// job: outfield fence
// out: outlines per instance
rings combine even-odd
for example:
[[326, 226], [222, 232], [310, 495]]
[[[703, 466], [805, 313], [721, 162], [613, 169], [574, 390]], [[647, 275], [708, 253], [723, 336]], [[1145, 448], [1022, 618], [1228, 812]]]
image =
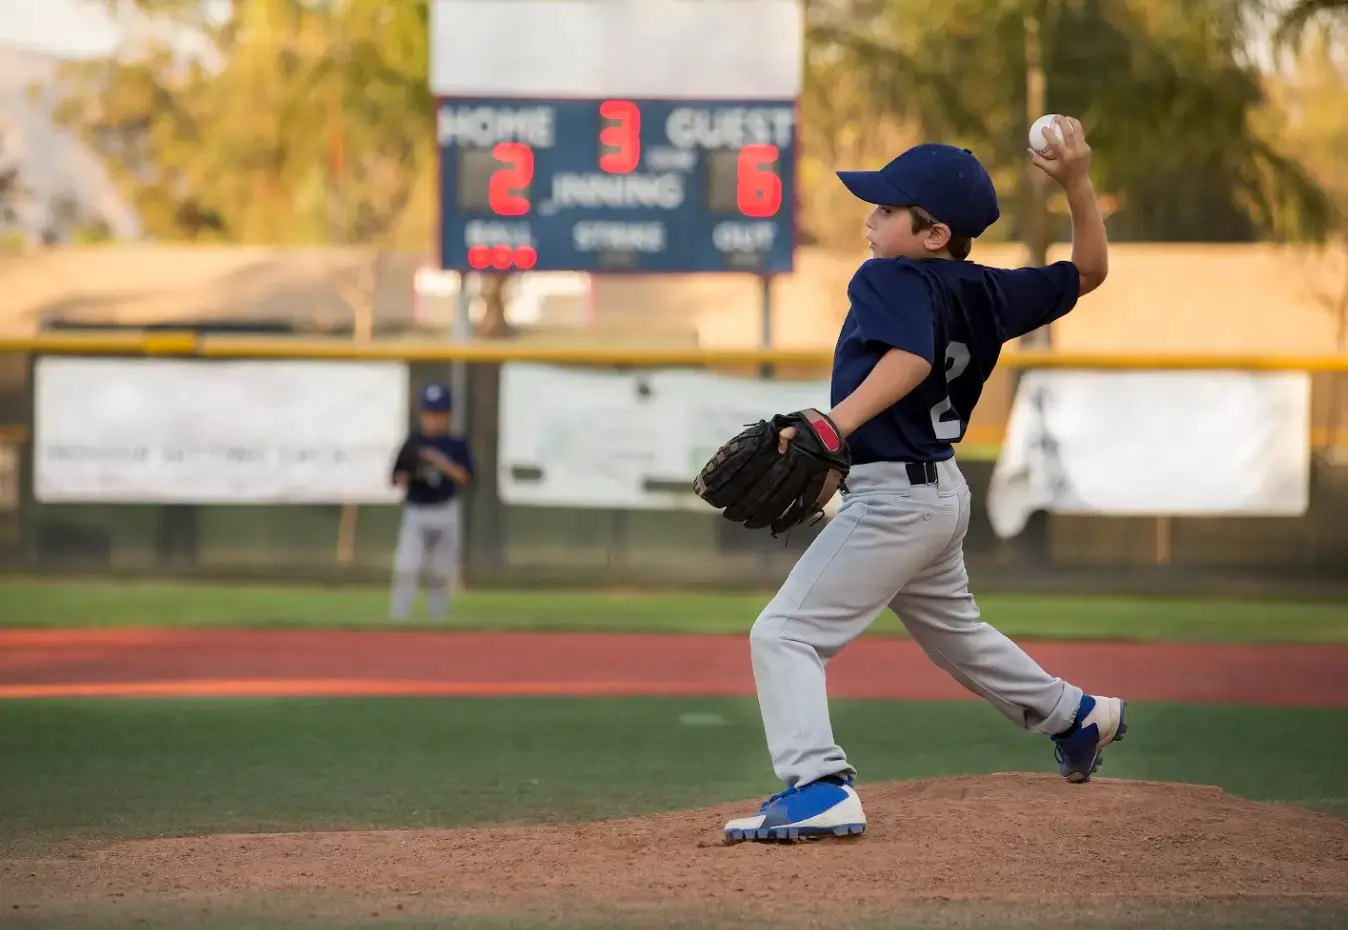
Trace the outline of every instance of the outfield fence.
[[[819, 527], [776, 538], [734, 526], [703, 507], [667, 502], [674, 489], [654, 482], [620, 506], [605, 506], [602, 490], [553, 483], [497, 462], [502, 449], [549, 432], [562, 416], [580, 418], [554, 453], [541, 452], [547, 471], [561, 455], [577, 470], [601, 471], [616, 456], [640, 454], [640, 441], [659, 446], [659, 412], [644, 413], [639, 401], [608, 404], [597, 391], [609, 383], [647, 388], [703, 372], [763, 383], [778, 392], [828, 379], [829, 353], [817, 350], [700, 350], [535, 344], [521, 339], [459, 343], [395, 339], [371, 341], [228, 333], [83, 331], [0, 338], [0, 571], [338, 582], [383, 582], [390, 568], [399, 516], [394, 502], [294, 503], [85, 500], [44, 499], [34, 452], [52, 402], [39, 403], [38, 374], [51, 359], [180, 360], [214, 363], [248, 360], [384, 363], [398, 367], [408, 397], [430, 380], [452, 380], [460, 393], [457, 410], [476, 455], [479, 479], [465, 507], [464, 575], [468, 584], [743, 587], [766, 588], [778, 583]], [[966, 549], [974, 580], [983, 590], [1025, 588], [1096, 591], [1344, 593], [1348, 588], [1348, 356], [1305, 357], [1136, 355], [1018, 352], [1003, 357], [958, 455], [975, 491], [976, 507]], [[1020, 372], [1043, 369], [1307, 372], [1310, 378], [1310, 506], [1303, 515], [1280, 517], [1036, 515], [1022, 533], [1008, 540], [997, 537], [982, 506]], [[109, 388], [93, 386], [96, 397], [66, 391], [59, 420], [78, 431], [85, 410], [107, 409]], [[531, 405], [520, 372], [533, 365], [575, 373], [577, 380], [546, 382]], [[353, 427], [328, 410], [334, 433]], [[404, 398], [399, 429], [412, 421]]]

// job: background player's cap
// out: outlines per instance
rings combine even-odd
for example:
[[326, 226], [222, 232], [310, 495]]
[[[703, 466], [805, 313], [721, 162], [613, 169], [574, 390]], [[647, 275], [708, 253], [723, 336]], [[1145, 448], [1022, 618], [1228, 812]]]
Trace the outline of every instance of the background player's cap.
[[439, 413], [449, 413], [452, 408], [452, 398], [450, 388], [444, 384], [434, 383], [424, 386], [420, 393], [420, 406], [424, 411]]
[[838, 171], [837, 175], [850, 192], [863, 201], [874, 204], [899, 207], [918, 206], [949, 227], [955, 235], [976, 238], [999, 219], [1000, 213], [995, 187], [986, 170], [970, 150], [937, 143], [926, 143], [911, 148], [877, 171]]

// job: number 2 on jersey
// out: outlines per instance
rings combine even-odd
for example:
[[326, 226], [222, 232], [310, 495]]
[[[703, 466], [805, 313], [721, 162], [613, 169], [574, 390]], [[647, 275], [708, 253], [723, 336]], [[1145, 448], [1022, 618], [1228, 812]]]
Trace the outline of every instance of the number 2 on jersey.
[[[961, 438], [964, 426], [957, 413], [953, 419], [943, 418], [954, 409], [948, 392], [946, 398], [931, 408], [930, 413], [935, 438], [945, 441], [956, 441]], [[947, 345], [945, 360], [945, 382], [949, 391], [949, 383], [960, 376], [966, 369], [971, 359], [968, 346], [960, 342], [952, 342]]]

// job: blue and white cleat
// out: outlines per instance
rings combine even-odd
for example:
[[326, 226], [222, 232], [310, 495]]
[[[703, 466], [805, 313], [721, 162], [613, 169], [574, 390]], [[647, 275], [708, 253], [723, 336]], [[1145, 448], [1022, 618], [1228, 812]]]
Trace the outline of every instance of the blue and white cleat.
[[1086, 783], [1100, 766], [1104, 748], [1114, 742], [1122, 741], [1127, 730], [1125, 718], [1126, 702], [1117, 698], [1086, 696], [1082, 698], [1073, 726], [1067, 732], [1052, 737], [1061, 774], [1069, 783]]
[[799, 787], [790, 788], [769, 798], [756, 815], [731, 821], [725, 825], [724, 838], [728, 845], [748, 840], [763, 841], [798, 841], [830, 836], [844, 836], [862, 834], [865, 830], [866, 820], [858, 794], [852, 786], [851, 779], [840, 776], [828, 776]]

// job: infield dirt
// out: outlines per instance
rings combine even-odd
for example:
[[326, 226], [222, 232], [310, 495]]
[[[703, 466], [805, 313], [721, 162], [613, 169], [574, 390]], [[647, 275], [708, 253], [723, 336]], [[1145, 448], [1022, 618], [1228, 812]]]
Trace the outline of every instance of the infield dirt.
[[194, 836], [72, 847], [0, 863], [2, 899], [31, 920], [53, 912], [93, 914], [177, 905], [219, 909], [251, 901], [294, 902], [308, 913], [338, 915], [358, 901], [359, 915], [647, 913], [693, 908], [728, 915], [818, 914], [879, 915], [934, 901], [1100, 904], [1117, 901], [1185, 904], [1197, 900], [1348, 901], [1348, 821], [1303, 809], [1239, 799], [1213, 787], [1104, 779], [1076, 787], [1048, 775], [999, 774], [861, 786], [870, 824], [864, 837], [789, 845], [722, 845], [719, 827], [746, 804], [602, 822], [437, 830]]

